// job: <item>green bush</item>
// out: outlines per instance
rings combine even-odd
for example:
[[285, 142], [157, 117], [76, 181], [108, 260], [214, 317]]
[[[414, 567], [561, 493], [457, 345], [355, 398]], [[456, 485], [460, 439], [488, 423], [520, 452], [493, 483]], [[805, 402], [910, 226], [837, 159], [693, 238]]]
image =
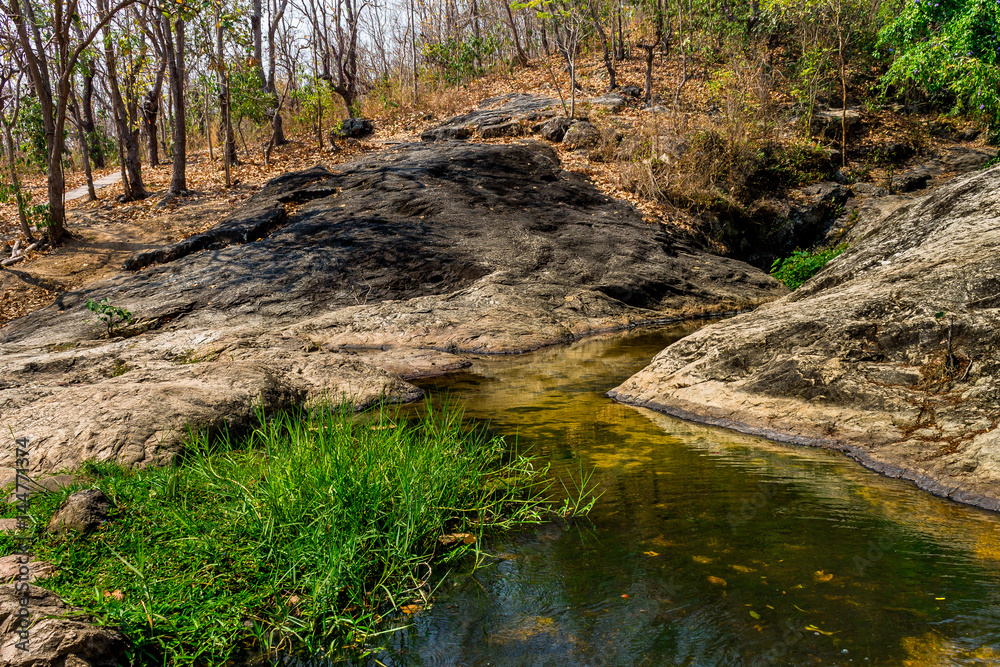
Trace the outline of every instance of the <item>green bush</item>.
[[775, 260], [771, 268], [771, 275], [784, 284], [791, 290], [795, 290], [818, 272], [831, 260], [846, 250], [847, 244], [842, 244], [836, 247], [809, 251], [796, 250], [790, 257]]
[[878, 50], [892, 63], [882, 80], [885, 91], [892, 88], [901, 93], [915, 91], [925, 94], [934, 102], [953, 104], [953, 111], [971, 114], [985, 120], [995, 130], [1000, 124], [1000, 5], [982, 0], [909, 0], [879, 34]]

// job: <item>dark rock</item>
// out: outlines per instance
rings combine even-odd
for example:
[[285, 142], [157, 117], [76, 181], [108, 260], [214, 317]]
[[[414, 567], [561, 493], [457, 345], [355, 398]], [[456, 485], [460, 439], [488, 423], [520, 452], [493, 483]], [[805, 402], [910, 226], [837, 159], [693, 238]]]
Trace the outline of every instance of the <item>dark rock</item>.
[[925, 166], [919, 166], [906, 171], [893, 178], [893, 190], [904, 193], [926, 188], [933, 175], [932, 171]]
[[867, 183], [857, 183], [852, 186], [852, 189], [855, 194], [859, 196], [870, 197], [874, 198], [887, 196], [889, 193], [888, 189], [883, 186]]
[[[250, 427], [257, 410], [271, 411], [328, 396], [345, 396], [361, 409], [382, 399], [400, 401], [417, 399], [422, 391], [399, 378], [438, 374], [460, 366], [463, 354], [523, 352], [597, 331], [665, 319], [746, 308], [780, 296], [785, 290], [766, 274], [738, 261], [712, 256], [687, 237], [644, 221], [633, 207], [607, 197], [582, 176], [561, 169], [554, 149], [541, 141], [499, 145], [409, 143], [336, 166], [336, 171], [317, 168], [282, 176], [266, 184], [248, 202], [202, 236], [157, 251], [163, 262], [58, 296], [56, 303], [0, 329], [0, 395], [5, 427], [29, 439], [32, 467], [49, 470], [91, 459], [138, 465], [168, 463], [182, 447], [188, 428]], [[86, 323], [86, 299], [105, 298], [134, 312], [145, 334], [111, 342]], [[103, 373], [112, 357], [129, 365], [129, 373], [109, 378]], [[12, 463], [12, 449], [0, 450], [0, 466]], [[79, 341], [71, 350], [54, 345]]]
[[100, 489], [89, 489], [76, 492], [69, 496], [52, 517], [47, 528], [49, 533], [62, 533], [67, 532], [88, 533], [97, 528], [105, 522], [112, 503]]
[[968, 128], [959, 132], [958, 132], [956, 136], [959, 141], [975, 141], [981, 135], [981, 131], [977, 128]]
[[662, 351], [648, 367], [611, 392], [618, 399], [692, 419], [785, 441], [838, 448], [875, 470], [914, 481], [933, 493], [996, 510], [1000, 509], [1000, 367], [1000, 275], [997, 271], [1000, 235], [994, 211], [1000, 210], [1000, 169], [993, 169], [951, 182], [920, 198], [901, 202], [886, 217], [863, 218], [846, 236], [851, 247], [791, 295], [744, 315], [703, 328]]
[[574, 123], [573, 119], [563, 116], [557, 116], [541, 125], [540, 129], [540, 133], [542, 137], [550, 141], [558, 143], [562, 141], [567, 131]]
[[361, 139], [371, 135], [375, 132], [375, 126], [371, 120], [360, 118], [348, 118], [340, 123], [335, 129], [330, 132], [331, 142], [333, 138], [346, 139]]
[[508, 122], [492, 125], [485, 126], [480, 129], [480, 135], [485, 139], [494, 138], [523, 136], [526, 132], [524, 127], [518, 121], [508, 121]]
[[741, 256], [756, 266], [769, 268], [775, 259], [787, 256], [797, 249], [808, 248], [820, 243], [827, 234], [836, 218], [841, 215], [845, 204], [851, 196], [851, 189], [835, 182], [821, 182], [793, 191], [787, 198], [787, 203], [779, 208], [758, 206], [750, 210], [749, 214], [758, 221], [765, 232], [751, 247], [741, 251]]
[[563, 136], [562, 142], [568, 149], [583, 149], [594, 148], [600, 143], [601, 133], [599, 129], [591, 123], [586, 121], [577, 121], [570, 126]]
[[896, 164], [904, 162], [910, 158], [915, 154], [914, 148], [908, 144], [898, 143], [891, 143], [885, 147], [885, 155], [887, 159]]
[[472, 129], [464, 126], [444, 126], [428, 129], [421, 133], [420, 137], [422, 141], [427, 142], [462, 140], [469, 138], [472, 134]]
[[644, 90], [637, 86], [629, 85], [620, 88], [618, 92], [623, 96], [638, 100], [644, 96]]
[[[93, 617], [84, 614], [81, 610], [67, 606], [51, 591], [32, 585], [26, 594], [15, 589], [15, 584], [0, 586], [0, 663], [6, 667], [115, 667], [128, 664], [124, 637], [114, 630], [96, 625]], [[26, 595], [31, 616], [29, 651], [16, 647], [21, 640], [19, 635], [21, 600]]]

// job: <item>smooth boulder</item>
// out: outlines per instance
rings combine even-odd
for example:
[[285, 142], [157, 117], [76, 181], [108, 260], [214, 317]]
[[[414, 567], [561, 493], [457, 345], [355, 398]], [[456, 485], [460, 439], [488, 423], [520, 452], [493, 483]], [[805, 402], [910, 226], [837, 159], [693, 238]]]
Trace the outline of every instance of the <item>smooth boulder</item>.
[[995, 168], [953, 182], [884, 216], [861, 220], [848, 237], [851, 247], [798, 290], [753, 312], [708, 326], [666, 348], [644, 369], [609, 393], [618, 400], [706, 423], [720, 425], [784, 441], [841, 449], [874, 470], [910, 480], [933, 493], [995, 510], [1000, 509], [1000, 224], [1000, 169]]

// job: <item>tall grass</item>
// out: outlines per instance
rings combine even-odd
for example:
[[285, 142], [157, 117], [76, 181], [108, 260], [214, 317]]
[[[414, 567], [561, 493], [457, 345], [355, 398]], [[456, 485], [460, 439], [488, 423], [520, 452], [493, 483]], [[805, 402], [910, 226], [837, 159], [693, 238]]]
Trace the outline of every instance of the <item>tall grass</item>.
[[[439, 554], [438, 536], [460, 530], [481, 537], [485, 530], [540, 520], [544, 505], [545, 475], [527, 457], [509, 454], [502, 440], [463, 428], [461, 410], [428, 405], [423, 417], [412, 423], [388, 408], [360, 421], [344, 406], [284, 414], [268, 420], [244, 440], [194, 438], [184, 461], [173, 468], [133, 470], [110, 464], [88, 464], [86, 471], [117, 506], [110, 521], [89, 538], [56, 538], [37, 530], [36, 557], [54, 563], [61, 574], [45, 583], [68, 602], [97, 613], [129, 637], [135, 664], [213, 665], [283, 652], [304, 655], [335, 655], [346, 647], [360, 647], [380, 619], [424, 591], [432, 567], [456, 553]], [[38, 505], [40, 528], [59, 500], [51, 497]]]

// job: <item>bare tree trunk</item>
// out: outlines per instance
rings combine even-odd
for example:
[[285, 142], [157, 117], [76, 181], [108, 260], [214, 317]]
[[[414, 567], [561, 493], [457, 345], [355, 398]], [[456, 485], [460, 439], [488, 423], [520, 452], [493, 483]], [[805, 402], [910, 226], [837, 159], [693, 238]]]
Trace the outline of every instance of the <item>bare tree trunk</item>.
[[288, 143], [283, 131], [283, 120], [281, 114], [281, 104], [277, 96], [276, 79], [276, 62], [277, 56], [275, 44], [276, 32], [288, 3], [288, 0], [279, 0], [275, 2], [277, 7], [272, 10], [268, 30], [268, 43], [269, 63], [266, 87], [266, 92], [270, 95], [272, 102], [270, 113], [272, 129], [272, 145], [280, 146]]
[[147, 138], [147, 150], [150, 167], [159, 166], [159, 155], [157, 121], [160, 108], [160, 100], [162, 89], [162, 85], [166, 63], [164, 58], [161, 62], [152, 87], [144, 96], [141, 105], [141, 111], [145, 125]]
[[[139, 127], [130, 128], [130, 116], [121, 93], [117, 73], [117, 65], [110, 30], [106, 24], [104, 29], [105, 37], [104, 44], [106, 65], [108, 74], [108, 84], [116, 127], [123, 150], [123, 168], [127, 175], [124, 193], [126, 201], [141, 200], [148, 196], [142, 180], [138, 138]], [[106, 4], [101, 0], [99, 9], [102, 13], [106, 12]]]
[[517, 61], [519, 66], [523, 67], [527, 67], [529, 60], [522, 47], [519, 34], [510, 5], [505, 0], [503, 3], [507, 15], [508, 21], [512, 34], [517, 55]]
[[13, 190], [15, 195], [18, 211], [19, 221], [22, 232], [29, 243], [34, 241], [30, 225], [26, 213], [26, 202], [23, 194], [17, 169], [15, 147], [11, 129], [17, 122], [20, 109], [20, 100], [15, 89], [14, 102], [14, 110], [9, 120], [2, 114], [4, 101], [3, 90], [3, 81], [0, 81], [0, 123], [3, 127], [5, 142], [7, 164]]
[[90, 163], [87, 137], [84, 129], [75, 89], [72, 89], [72, 109], [78, 133], [78, 140], [80, 144], [83, 157], [83, 163], [88, 191], [88, 201], [95, 201], [98, 199], [94, 185]]
[[221, 144], [226, 177], [226, 188], [231, 187], [231, 181], [230, 166], [238, 163], [235, 138], [230, 116], [228, 72], [225, 65], [223, 43], [223, 29], [220, 13], [222, 9], [216, 8], [216, 61], [219, 79], [220, 126]]
[[609, 76], [609, 90], [615, 90], [618, 86], [616, 80], [616, 69], [613, 62], [611, 46], [609, 47], [608, 39], [599, 15], [596, 4], [590, 3], [590, 13], [596, 30], [599, 36], [602, 47], [604, 64]]
[[82, 106], [81, 111], [84, 131], [92, 140], [88, 142], [90, 158], [95, 166], [100, 169], [105, 168], [106, 162], [105, 155], [100, 145], [96, 140], [96, 126], [94, 120], [93, 105], [92, 101], [93, 95], [93, 63], [91, 59], [86, 63], [90, 66], [84, 68], [83, 83], [83, 92], [81, 98]]
[[173, 107], [172, 148], [173, 157], [171, 182], [169, 189], [170, 194], [178, 195], [186, 192], [186, 132], [184, 94], [184, 76], [185, 72], [184, 55], [185, 42], [184, 31], [185, 25], [183, 19], [179, 13], [175, 18], [173, 33], [167, 15], [162, 16], [162, 30], [164, 38], [165, 52]]

